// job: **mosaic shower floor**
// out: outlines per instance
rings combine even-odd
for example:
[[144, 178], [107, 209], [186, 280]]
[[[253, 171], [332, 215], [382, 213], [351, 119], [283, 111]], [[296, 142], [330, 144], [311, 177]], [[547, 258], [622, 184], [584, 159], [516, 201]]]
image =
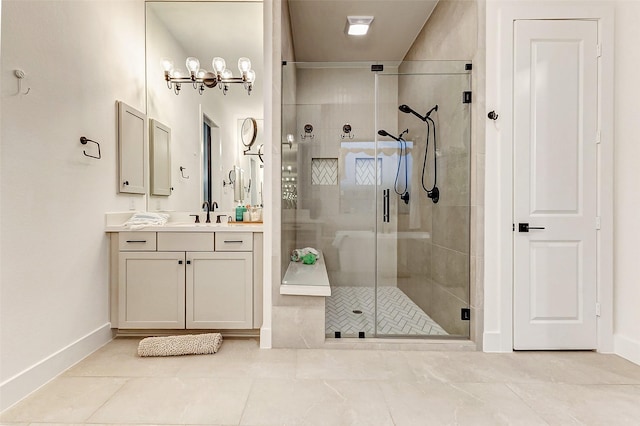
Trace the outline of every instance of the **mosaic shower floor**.
[[[373, 287], [336, 287], [331, 287], [332, 295], [326, 299], [325, 326], [326, 335], [331, 337], [335, 336], [335, 332], [340, 332], [342, 337], [357, 337], [360, 332], [364, 332], [366, 337], [372, 337], [374, 333], [374, 314], [375, 296]], [[397, 287], [378, 287], [378, 335], [448, 335], [446, 331], [413, 302], [410, 298]]]

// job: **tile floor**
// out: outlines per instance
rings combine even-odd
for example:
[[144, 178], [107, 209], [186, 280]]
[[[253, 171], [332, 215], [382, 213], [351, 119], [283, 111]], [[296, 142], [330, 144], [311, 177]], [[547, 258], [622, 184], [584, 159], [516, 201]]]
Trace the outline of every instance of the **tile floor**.
[[256, 339], [226, 339], [218, 354], [161, 358], [140, 358], [135, 355], [139, 339], [120, 338], [111, 342], [26, 399], [0, 415], [2, 425], [111, 424], [301, 425], [582, 425], [640, 425], [640, 367], [614, 355], [605, 355], [588, 352], [523, 352], [508, 354], [489, 354], [478, 352], [437, 352], [354, 350], [260, 350]]
[[[374, 287], [338, 286], [331, 286], [332, 295], [326, 298], [325, 321], [325, 332], [327, 337], [334, 337], [335, 332], [341, 332], [342, 337], [358, 337], [358, 332], [365, 332], [365, 336], [372, 337], [374, 333], [376, 295]], [[378, 327], [377, 331], [379, 335], [444, 335], [448, 334], [437, 322], [430, 317], [401, 290], [396, 287], [383, 286], [378, 288], [377, 294], [378, 312]]]

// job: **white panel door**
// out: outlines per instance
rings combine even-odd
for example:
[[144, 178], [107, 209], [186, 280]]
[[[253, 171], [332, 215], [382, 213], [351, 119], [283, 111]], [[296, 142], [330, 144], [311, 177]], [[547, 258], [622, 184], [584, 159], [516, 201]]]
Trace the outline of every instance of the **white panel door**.
[[[593, 349], [597, 347], [596, 320], [596, 282], [597, 84], [597, 22], [573, 20], [535, 21], [515, 22], [514, 86], [514, 349]], [[528, 224], [529, 229], [520, 229], [520, 224]]]
[[251, 329], [253, 325], [253, 283], [252, 252], [187, 252], [186, 285], [186, 327], [190, 329]]

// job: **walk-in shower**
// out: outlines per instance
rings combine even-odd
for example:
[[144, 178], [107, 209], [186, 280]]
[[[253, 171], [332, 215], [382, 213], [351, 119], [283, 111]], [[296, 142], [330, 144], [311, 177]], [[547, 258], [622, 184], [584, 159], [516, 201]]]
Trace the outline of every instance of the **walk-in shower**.
[[[348, 63], [287, 63], [283, 65], [282, 143], [282, 258], [287, 260], [294, 248], [313, 247], [323, 252], [332, 292], [325, 302], [325, 333], [327, 337], [469, 337], [470, 119], [470, 67], [468, 61], [407, 61], [398, 63]], [[349, 123], [349, 135], [345, 138], [344, 123]], [[304, 129], [313, 125], [313, 138]]]

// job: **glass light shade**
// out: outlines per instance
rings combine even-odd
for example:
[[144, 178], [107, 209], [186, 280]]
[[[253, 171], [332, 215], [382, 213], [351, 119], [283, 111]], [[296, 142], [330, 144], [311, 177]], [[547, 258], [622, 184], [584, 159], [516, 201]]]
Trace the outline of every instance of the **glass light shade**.
[[226, 63], [224, 59], [220, 57], [215, 57], [212, 61], [212, 63], [213, 69], [215, 73], [220, 74], [224, 71], [226, 67]]
[[173, 61], [169, 60], [171, 59], [163, 58], [161, 61], [162, 66], [164, 71], [166, 72], [170, 72], [172, 71], [174, 66]]
[[171, 72], [171, 77], [174, 78], [183, 78], [187, 75], [186, 74], [183, 70], [177, 69], [173, 69]]
[[250, 83], [252, 83], [255, 81], [256, 75], [255, 71], [250, 69], [250, 70], [247, 71], [246, 76], [246, 81]]
[[251, 62], [248, 58], [244, 57], [241, 57], [238, 61], [238, 65], [239, 71], [243, 74], [247, 72], [251, 69]]
[[197, 73], [200, 67], [200, 63], [198, 59], [194, 57], [188, 57], [186, 60], [186, 66], [188, 70], [192, 73]]
[[229, 79], [233, 77], [233, 75], [232, 71], [228, 69], [224, 69], [224, 71], [222, 71], [222, 78], [227, 79]]

